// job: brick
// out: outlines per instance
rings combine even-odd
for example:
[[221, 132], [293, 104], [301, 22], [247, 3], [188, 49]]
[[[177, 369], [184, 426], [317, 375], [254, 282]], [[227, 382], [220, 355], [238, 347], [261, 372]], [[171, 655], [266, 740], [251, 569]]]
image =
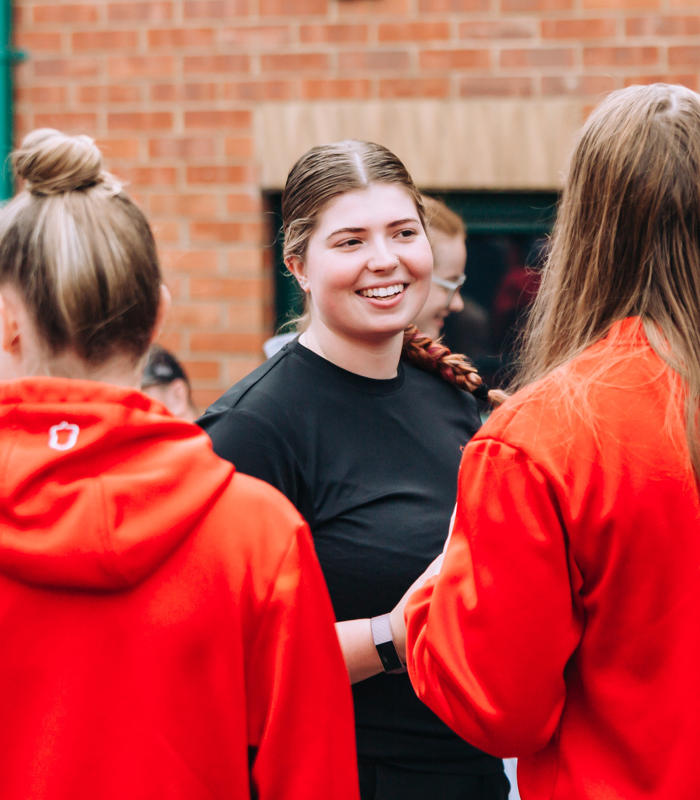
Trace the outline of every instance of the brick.
[[34, 117], [34, 127], [49, 127], [58, 129], [68, 133], [75, 134], [84, 133], [93, 134], [97, 127], [97, 114], [91, 113], [52, 112], [54, 113], [37, 113]]
[[550, 38], [583, 40], [587, 39], [608, 38], [614, 37], [617, 32], [617, 20], [613, 18], [604, 18], [600, 19], [542, 20], [542, 36], [546, 39]]
[[218, 327], [221, 323], [222, 315], [222, 308], [220, 303], [190, 303], [186, 304], [173, 304], [168, 313], [168, 320], [170, 324], [181, 326], [188, 326], [198, 328], [205, 328]]
[[239, 160], [246, 160], [252, 158], [254, 154], [254, 140], [250, 137], [227, 137], [224, 144], [224, 150], [226, 157]]
[[337, 6], [338, 11], [341, 16], [352, 16], [368, 18], [399, 14], [405, 15], [412, 11], [412, 5], [411, 0], [353, 0], [350, 2], [339, 2]]
[[233, 222], [211, 221], [193, 221], [189, 227], [191, 241], [196, 242], [221, 242], [226, 243], [239, 242], [261, 243], [262, 226], [260, 222]]
[[183, 362], [184, 367], [191, 381], [192, 380], [216, 380], [220, 379], [222, 372], [221, 362], [209, 360], [203, 360], [185, 359]]
[[141, 142], [137, 139], [101, 139], [97, 142], [103, 154], [108, 163], [117, 160], [125, 160], [138, 161], [141, 156]]
[[583, 66], [599, 67], [628, 66], [632, 65], [647, 66], [659, 63], [659, 56], [660, 52], [658, 47], [644, 46], [611, 46], [607, 47], [586, 47], [583, 51]]
[[410, 65], [410, 54], [406, 51], [378, 50], [365, 50], [354, 52], [340, 52], [338, 56], [339, 69], [343, 73], [356, 70], [371, 71], [380, 70], [392, 71], [407, 70]]
[[486, 96], [501, 97], [526, 97], [534, 94], [534, 82], [532, 78], [521, 76], [486, 76], [480, 77], [464, 76], [459, 79], [458, 89], [460, 97], [482, 97]]
[[628, 18], [625, 23], [625, 31], [627, 36], [693, 36], [700, 35], [700, 16], [667, 16], [653, 15], [645, 17]]
[[259, 213], [262, 209], [262, 203], [260, 195], [256, 190], [255, 192], [229, 194], [226, 198], [226, 210], [228, 214], [240, 214]]
[[575, 51], [571, 48], [546, 48], [542, 47], [535, 49], [504, 49], [500, 55], [500, 66], [507, 69], [511, 68], [570, 67], [575, 64]]
[[191, 218], [200, 217], [211, 217], [216, 215], [219, 209], [219, 198], [212, 194], [198, 194], [179, 192], [174, 194], [151, 194], [149, 198], [149, 212], [154, 215], [163, 216], [172, 215]]
[[331, 44], [346, 43], [364, 43], [368, 41], [369, 35], [369, 27], [364, 24], [318, 24], [314, 25], [302, 25], [300, 29], [301, 43], [327, 43]]
[[668, 59], [670, 67], [686, 66], [691, 65], [696, 66], [700, 65], [700, 46], [695, 45], [693, 46], [674, 46], [669, 48], [668, 53]]
[[448, 97], [450, 93], [450, 78], [417, 78], [413, 79], [387, 78], [379, 81], [379, 97], [384, 98], [405, 98], [409, 97], [442, 98]]
[[89, 51], [100, 52], [112, 50], [122, 51], [126, 49], [134, 49], [138, 47], [139, 41], [139, 32], [132, 30], [111, 30], [107, 31], [95, 31], [74, 33], [71, 37], [72, 52], [82, 52]]
[[107, 7], [107, 15], [110, 22], [121, 21], [137, 21], [155, 23], [163, 23], [171, 21], [174, 17], [174, 0], [143, 0], [139, 2], [128, 2], [110, 3]]
[[[233, 299], [225, 304], [226, 320], [226, 328], [233, 331], [259, 330], [266, 330], [264, 326], [264, 317], [262, 304], [255, 304], [242, 300], [237, 300]], [[271, 287], [265, 297], [272, 299], [272, 288]]]
[[160, 251], [163, 267], [170, 272], [182, 272], [203, 275], [217, 275], [219, 264], [219, 250], [197, 250], [189, 248], [187, 250], [164, 248]]
[[163, 347], [175, 353], [181, 352], [183, 349], [183, 340], [182, 332], [169, 328], [167, 322], [165, 328], [158, 337], [158, 343]]
[[[260, 250], [240, 247], [229, 248], [226, 253], [226, 264], [228, 269], [234, 272], [238, 275], [253, 275], [258, 274], [262, 266], [262, 254]], [[276, 230], [271, 232], [271, 239], [277, 234]]]
[[325, 15], [328, 11], [328, 0], [259, 0], [260, 6], [260, 14], [263, 16], [288, 16], [296, 18], [301, 16], [318, 15]]
[[140, 103], [143, 99], [143, 87], [132, 85], [102, 85], [100, 86], [80, 86], [76, 87], [76, 98], [79, 103], [88, 104], [97, 104]]
[[175, 221], [155, 220], [151, 219], [151, 225], [154, 236], [159, 244], [168, 243], [177, 243], [181, 237], [181, 227], [180, 223]]
[[73, 25], [80, 23], [93, 23], [98, 21], [98, 10], [94, 3], [80, 3], [68, 4], [54, 2], [46, 5], [38, 5], [33, 8], [33, 19], [35, 24], [63, 24], [67, 23]]
[[120, 177], [131, 185], [139, 187], [174, 186], [177, 179], [177, 168], [169, 166], [142, 166], [126, 165], [120, 168]]
[[15, 100], [17, 104], [27, 103], [37, 105], [37, 104], [50, 105], [61, 105], [67, 102], [68, 91], [66, 86], [34, 86], [18, 85], [15, 90]]
[[217, 83], [208, 82], [194, 83], [178, 83], [171, 84], [153, 84], [150, 88], [151, 99], [156, 102], [178, 103], [190, 101], [212, 101], [218, 99], [221, 95], [221, 86]]
[[216, 156], [218, 148], [216, 140], [211, 136], [201, 137], [171, 137], [159, 139], [150, 139], [148, 145], [148, 153], [150, 158], [164, 158], [181, 160], [210, 159]]
[[292, 30], [289, 25], [269, 25], [247, 26], [240, 25], [223, 28], [217, 31], [218, 40], [222, 46], [235, 46], [246, 51], [253, 49], [283, 47], [293, 42], [294, 38]]
[[606, 11], [612, 11], [618, 9], [624, 12], [636, 9], [660, 9], [662, 6], [662, 0], [583, 0], [583, 9], [603, 9]]
[[253, 181], [255, 173], [251, 165], [223, 165], [188, 166], [186, 170], [186, 179], [188, 184], [239, 184]]
[[228, 129], [232, 129], [249, 128], [252, 122], [252, 112], [245, 110], [207, 110], [203, 111], [186, 111], [184, 116], [185, 128]]
[[250, 0], [186, 0], [183, 11], [185, 20], [206, 18], [218, 21], [229, 17], [248, 16], [250, 12]]
[[63, 36], [60, 32], [40, 32], [21, 30], [15, 31], [14, 40], [14, 45], [19, 49], [29, 50], [32, 53], [40, 52], [45, 53], [49, 52], [60, 53], [62, 48]]
[[620, 86], [617, 79], [611, 76], [579, 75], [568, 74], [561, 76], [543, 76], [542, 81], [542, 94], [548, 96], [564, 96], [568, 95], [581, 96], [600, 95], [607, 94]]
[[265, 282], [258, 277], [244, 278], [192, 278], [190, 280], [190, 293], [192, 298], [200, 297], [205, 298], [215, 297], [228, 300], [237, 298], [247, 300], [260, 299], [264, 294]]
[[377, 31], [379, 42], [393, 42], [404, 41], [417, 42], [429, 40], [446, 40], [450, 38], [450, 24], [446, 21], [426, 21], [417, 22], [379, 24]]
[[461, 22], [458, 29], [459, 40], [478, 39], [476, 40], [487, 39], [491, 40], [500, 39], [533, 38], [539, 34], [538, 22], [534, 19], [503, 19], [501, 20]]
[[175, 73], [175, 58], [171, 55], [160, 55], [158, 56], [149, 56], [113, 57], [108, 60], [108, 73], [111, 78], [117, 80], [135, 78], [142, 79], [170, 77]]
[[240, 101], [287, 100], [298, 95], [298, 81], [280, 80], [269, 80], [267, 81], [252, 81], [230, 82], [222, 86], [223, 98], [227, 100]]
[[487, 69], [490, 64], [490, 51], [485, 49], [469, 49], [453, 50], [442, 49], [422, 51], [419, 56], [419, 64], [421, 69], [445, 70], [472, 69]]
[[169, 112], [116, 112], [107, 114], [107, 125], [110, 130], [127, 130], [131, 131], [136, 130], [144, 131], [163, 130], [170, 130], [173, 126], [173, 115]]
[[98, 76], [100, 69], [100, 65], [97, 59], [90, 57], [68, 57], [66, 58], [36, 59], [31, 62], [36, 77], [65, 78], [93, 78]]
[[184, 74], [199, 73], [213, 73], [217, 74], [226, 73], [246, 73], [250, 68], [250, 60], [248, 56], [239, 54], [221, 54], [217, 55], [195, 56], [187, 56], [184, 60]]
[[575, 0], [502, 0], [502, 10], [505, 12], [541, 12], [572, 10], [575, 6]]
[[147, 31], [148, 49], [168, 48], [211, 47], [215, 44], [215, 31], [211, 28], [172, 28], [170, 29], [153, 29]]
[[211, 352], [244, 353], [262, 352], [262, 345], [265, 338], [263, 334], [257, 333], [205, 333], [193, 332], [190, 337], [190, 349], [194, 352]]
[[419, 11], [425, 13], [435, 13], [454, 12], [458, 13], [471, 12], [484, 12], [489, 10], [489, 4], [488, 0], [420, 0], [419, 5]]
[[318, 71], [327, 71], [330, 66], [329, 55], [321, 53], [285, 53], [283, 54], [265, 54], [261, 56], [261, 70], [264, 72], [295, 72]]
[[306, 80], [301, 83], [301, 94], [303, 98], [314, 100], [323, 99], [365, 99], [371, 97], [372, 82], [367, 79], [341, 79], [323, 78], [325, 79]]

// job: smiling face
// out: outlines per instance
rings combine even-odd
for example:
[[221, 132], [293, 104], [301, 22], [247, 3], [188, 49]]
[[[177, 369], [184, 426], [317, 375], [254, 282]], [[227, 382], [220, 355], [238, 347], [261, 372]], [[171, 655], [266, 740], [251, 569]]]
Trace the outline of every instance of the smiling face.
[[368, 188], [347, 192], [331, 200], [320, 214], [303, 258], [291, 257], [287, 263], [308, 295], [311, 320], [308, 330], [321, 340], [331, 338], [337, 344], [342, 341], [376, 343], [402, 335], [403, 330], [414, 318], [422, 306], [429, 290], [433, 259], [430, 246], [413, 199], [401, 185], [389, 183], [371, 183]]
[[[449, 289], [432, 282], [426, 302], [414, 321], [419, 330], [434, 339], [440, 335], [446, 318], [449, 314], [461, 311], [465, 306], [459, 291], [454, 293], [448, 303]], [[466, 247], [463, 235], [449, 236], [441, 231], [431, 230], [431, 236], [434, 259], [434, 276], [454, 282], [464, 275], [466, 260]]]

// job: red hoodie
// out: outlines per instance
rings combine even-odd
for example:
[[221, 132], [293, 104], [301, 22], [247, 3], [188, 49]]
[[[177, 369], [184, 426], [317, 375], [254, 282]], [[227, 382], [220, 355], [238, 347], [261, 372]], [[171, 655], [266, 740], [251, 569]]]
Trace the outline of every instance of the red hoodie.
[[[694, 767], [700, 747], [700, 501], [685, 436], [681, 388], [666, 364], [652, 351], [638, 318], [615, 324], [607, 337], [562, 368], [510, 398], [466, 446], [461, 467], [455, 527], [439, 578], [415, 594], [407, 609], [409, 671], [418, 695], [463, 737], [494, 755], [519, 755], [518, 784], [523, 800], [689, 800], [699, 796]], [[667, 416], [669, 397], [675, 402]]]
[[307, 527], [292, 505], [272, 487], [240, 473], [213, 454], [208, 436], [195, 426], [175, 419], [143, 394], [98, 383], [43, 378], [0, 384], [0, 418], [4, 437], [0, 455], [0, 791], [1, 800], [118, 800], [258, 798], [265, 800], [358, 799], [350, 687], [333, 627], [333, 614]]

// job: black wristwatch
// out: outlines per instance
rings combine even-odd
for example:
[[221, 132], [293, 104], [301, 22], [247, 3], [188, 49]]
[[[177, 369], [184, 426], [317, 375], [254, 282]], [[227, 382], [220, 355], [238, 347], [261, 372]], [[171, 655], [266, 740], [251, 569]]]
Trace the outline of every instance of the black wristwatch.
[[402, 662], [394, 644], [390, 621], [390, 613], [370, 618], [371, 629], [373, 641], [382, 664], [383, 668], [386, 673], [400, 673], [406, 671], [405, 665]]

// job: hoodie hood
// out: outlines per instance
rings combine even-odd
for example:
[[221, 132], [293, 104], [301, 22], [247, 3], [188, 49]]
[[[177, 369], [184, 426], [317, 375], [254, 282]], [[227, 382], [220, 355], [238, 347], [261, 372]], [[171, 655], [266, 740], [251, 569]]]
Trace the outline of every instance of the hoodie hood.
[[114, 590], [134, 585], [152, 573], [198, 525], [233, 477], [234, 467], [214, 455], [208, 436], [195, 425], [175, 419], [162, 405], [137, 391], [95, 382], [50, 378], [34, 378], [0, 383], [0, 563], [2, 574], [25, 582], [56, 587]]

